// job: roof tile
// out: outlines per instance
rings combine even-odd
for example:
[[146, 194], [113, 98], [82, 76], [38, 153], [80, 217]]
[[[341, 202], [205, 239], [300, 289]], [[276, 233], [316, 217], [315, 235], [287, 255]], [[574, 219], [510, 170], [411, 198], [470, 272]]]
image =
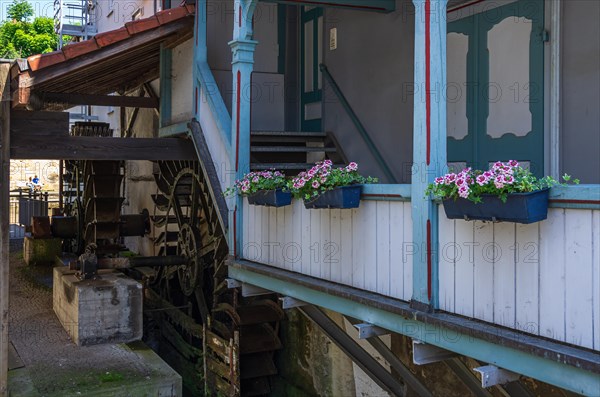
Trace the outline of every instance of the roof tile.
[[176, 7], [169, 9], [163, 10], [156, 13], [156, 17], [157, 17], [160, 24], [163, 25], [186, 16], [188, 15], [187, 7]]
[[30, 70], [34, 72], [40, 69], [60, 63], [66, 60], [81, 56], [115, 43], [125, 40], [131, 36], [145, 31], [154, 29], [160, 26], [183, 18], [195, 12], [195, 5], [183, 4], [181, 6], [166, 10], [161, 11], [150, 17], [126, 23], [124, 27], [111, 31], [104, 32], [97, 35], [92, 39], [67, 45], [60, 51], [44, 54], [30, 56], [27, 60]]
[[125, 27], [111, 31], [104, 32], [96, 35], [95, 40], [99, 47], [104, 47], [126, 39], [130, 36], [127, 29]]
[[62, 62], [66, 59], [62, 51], [54, 51], [54, 52], [43, 54], [34, 55], [27, 58], [30, 70], [35, 72], [36, 70]]
[[155, 15], [150, 17], [126, 23], [125, 26], [129, 34], [132, 35], [148, 30], [151, 30], [161, 25]]
[[66, 59], [71, 59], [94, 51], [99, 48], [95, 40], [91, 39], [87, 40], [65, 46], [62, 50], [64, 54]]

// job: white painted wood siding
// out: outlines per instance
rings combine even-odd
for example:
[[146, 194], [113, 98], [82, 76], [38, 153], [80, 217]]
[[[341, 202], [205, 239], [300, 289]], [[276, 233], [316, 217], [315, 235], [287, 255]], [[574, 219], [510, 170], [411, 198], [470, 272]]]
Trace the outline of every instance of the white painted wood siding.
[[555, 208], [549, 209], [548, 219], [531, 225], [456, 221], [448, 220], [440, 207], [440, 309], [580, 346], [600, 351], [600, 210], [563, 209]]
[[360, 208], [349, 210], [332, 209], [320, 210], [306, 210], [301, 201], [294, 200], [291, 206], [277, 209], [250, 205], [244, 199], [243, 258], [326, 280], [351, 286], [407, 301], [412, 297], [412, 257], [415, 249], [412, 245], [411, 207], [409, 202], [391, 201], [361, 201]]

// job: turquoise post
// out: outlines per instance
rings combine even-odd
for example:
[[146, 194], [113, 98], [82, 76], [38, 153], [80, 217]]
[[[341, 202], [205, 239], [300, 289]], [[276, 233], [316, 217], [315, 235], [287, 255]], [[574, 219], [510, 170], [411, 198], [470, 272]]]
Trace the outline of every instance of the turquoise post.
[[[236, 180], [240, 178], [250, 170], [250, 136], [252, 77], [255, 47], [259, 43], [253, 40], [253, 15], [258, 0], [235, 0], [234, 5], [235, 13], [233, 39], [229, 44], [232, 51], [233, 96], [232, 105], [231, 163], [235, 172]], [[240, 257], [243, 252], [243, 218], [242, 214], [243, 208], [243, 202], [241, 197], [237, 197], [230, 224], [230, 238], [232, 253], [235, 257]]]
[[413, 293], [411, 305], [417, 309], [430, 311], [437, 307], [438, 291], [438, 208], [430, 197], [425, 197], [426, 186], [446, 169], [446, 102], [445, 98], [446, 76], [446, 10], [447, 0], [413, 0], [415, 8], [415, 73], [413, 166], [412, 173], [411, 194], [413, 229]]

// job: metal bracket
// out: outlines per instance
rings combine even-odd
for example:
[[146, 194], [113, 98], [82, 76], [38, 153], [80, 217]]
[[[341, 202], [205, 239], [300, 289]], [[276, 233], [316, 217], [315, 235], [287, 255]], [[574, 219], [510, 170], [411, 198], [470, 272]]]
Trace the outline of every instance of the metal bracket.
[[242, 286], [242, 284], [240, 281], [233, 279], [228, 278], [226, 279], [227, 287], [230, 289], [237, 288]]
[[501, 385], [518, 380], [521, 376], [519, 374], [497, 367], [493, 365], [488, 365], [480, 367], [474, 368], [474, 371], [481, 373], [481, 383], [483, 388], [491, 387], [497, 385]]
[[448, 350], [443, 349], [433, 345], [427, 344], [418, 340], [413, 340], [413, 363], [417, 365], [423, 365], [442, 361], [458, 356], [457, 354]]
[[292, 308], [305, 306], [309, 304], [305, 302], [292, 297], [286, 296], [287, 297], [283, 297], [279, 298], [282, 303], [282, 306], [283, 310], [287, 310]]
[[365, 323], [358, 324], [354, 324], [354, 327], [358, 329], [359, 335], [358, 334], [359, 339], [367, 339], [378, 336], [382, 335], [386, 335], [391, 333], [391, 331], [387, 330], [371, 324]]
[[272, 294], [273, 292], [251, 284], [243, 283], [242, 284], [242, 296], [245, 297], [259, 296], [262, 295]]

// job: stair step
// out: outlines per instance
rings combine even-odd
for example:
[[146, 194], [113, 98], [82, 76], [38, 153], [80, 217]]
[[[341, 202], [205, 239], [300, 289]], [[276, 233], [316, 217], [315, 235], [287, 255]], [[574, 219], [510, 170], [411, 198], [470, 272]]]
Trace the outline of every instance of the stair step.
[[299, 132], [289, 131], [252, 131], [250, 136], [268, 136], [291, 137], [326, 137], [326, 132], [317, 132], [303, 131]]
[[274, 143], [283, 144], [281, 143], [290, 144], [295, 143], [318, 142], [324, 143], [325, 137], [321, 136], [309, 136], [305, 137], [301, 136], [266, 136], [259, 135], [257, 136], [251, 136], [251, 143]]
[[241, 327], [240, 336], [240, 354], [249, 354], [279, 350], [283, 347], [281, 342], [271, 326], [267, 324], [260, 324]]
[[272, 376], [278, 373], [277, 369], [273, 361], [273, 354], [269, 352], [270, 353], [261, 353], [246, 355], [242, 357], [240, 365], [241, 379], [249, 379], [268, 376]]
[[338, 151], [336, 148], [326, 147], [317, 147], [295, 146], [251, 146], [251, 152], [277, 152], [281, 153], [290, 152], [298, 153], [319, 152], [326, 152], [330, 153]]
[[[253, 170], [268, 170], [272, 169], [285, 170], [306, 170], [311, 168], [315, 165], [312, 163], [251, 163], [250, 168]], [[334, 167], [341, 167], [346, 166], [343, 164], [334, 164]]]

